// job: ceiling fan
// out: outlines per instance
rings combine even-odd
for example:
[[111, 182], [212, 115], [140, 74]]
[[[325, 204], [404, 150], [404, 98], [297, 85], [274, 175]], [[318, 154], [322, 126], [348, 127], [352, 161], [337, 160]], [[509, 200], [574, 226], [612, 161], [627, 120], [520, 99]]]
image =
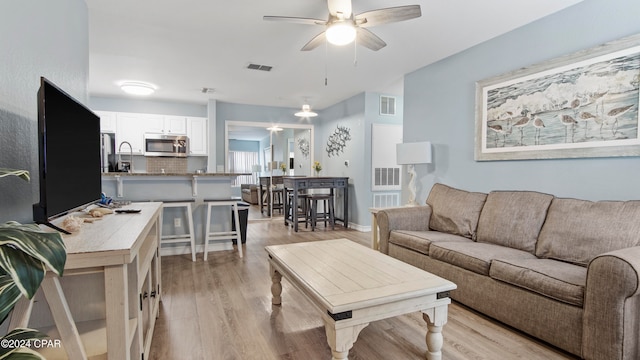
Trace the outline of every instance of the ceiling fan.
[[293, 23], [325, 26], [325, 30], [316, 36], [303, 46], [302, 51], [311, 51], [326, 41], [336, 45], [345, 45], [357, 38], [358, 43], [374, 51], [379, 50], [386, 46], [385, 42], [366, 28], [383, 24], [402, 21], [420, 17], [421, 13], [420, 5], [409, 5], [372, 10], [356, 15], [352, 13], [351, 0], [327, 0], [329, 12], [327, 20], [297, 17], [275, 16], [264, 16], [263, 20], [292, 22]]

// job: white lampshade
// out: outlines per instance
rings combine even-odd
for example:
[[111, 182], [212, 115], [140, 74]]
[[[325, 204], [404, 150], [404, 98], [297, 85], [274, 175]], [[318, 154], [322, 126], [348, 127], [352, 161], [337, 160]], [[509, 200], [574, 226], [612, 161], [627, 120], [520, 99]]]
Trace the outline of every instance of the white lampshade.
[[405, 143], [397, 144], [396, 146], [397, 164], [402, 165], [424, 164], [432, 162], [431, 143], [429, 142], [416, 142], [412, 143]]
[[352, 22], [346, 21], [339, 21], [332, 24], [327, 28], [326, 33], [326, 37], [328, 42], [334, 45], [342, 46], [350, 43], [355, 40], [356, 34], [356, 30]]

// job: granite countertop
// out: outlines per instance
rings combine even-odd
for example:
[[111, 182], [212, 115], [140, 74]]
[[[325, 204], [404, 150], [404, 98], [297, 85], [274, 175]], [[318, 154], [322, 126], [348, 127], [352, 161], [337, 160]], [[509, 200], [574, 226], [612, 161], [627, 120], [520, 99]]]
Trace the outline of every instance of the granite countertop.
[[109, 172], [105, 173], [102, 173], [102, 176], [132, 176], [136, 177], [155, 176], [185, 176], [212, 177], [227, 177], [231, 176], [252, 175], [251, 173], [156, 173], [136, 172], [132, 173], [122, 172]]

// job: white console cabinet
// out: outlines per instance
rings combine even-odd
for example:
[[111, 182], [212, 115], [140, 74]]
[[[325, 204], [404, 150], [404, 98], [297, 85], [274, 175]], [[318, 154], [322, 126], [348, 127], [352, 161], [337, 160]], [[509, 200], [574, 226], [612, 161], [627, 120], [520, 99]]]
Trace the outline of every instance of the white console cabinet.
[[128, 208], [141, 209], [140, 213], [107, 215], [91, 224], [84, 224], [78, 233], [63, 236], [67, 251], [67, 260], [62, 278], [48, 273], [39, 292], [30, 303], [25, 298], [17, 304], [9, 327], [26, 326], [38, 329], [48, 334], [52, 340], [60, 339], [62, 347], [37, 349], [48, 359], [100, 359], [135, 360], [148, 358], [162, 290], [159, 246], [161, 203], [132, 203]]

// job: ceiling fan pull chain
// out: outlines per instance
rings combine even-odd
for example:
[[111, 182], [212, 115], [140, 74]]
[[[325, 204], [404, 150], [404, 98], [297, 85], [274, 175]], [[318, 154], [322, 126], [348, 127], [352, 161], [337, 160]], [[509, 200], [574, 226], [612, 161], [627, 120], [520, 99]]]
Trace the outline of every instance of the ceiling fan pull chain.
[[357, 59], [357, 35], [356, 38], [354, 40], [354, 59], [353, 63], [354, 67], [357, 67], [358, 62]]
[[325, 39], [325, 80], [325, 84], [323, 85], [327, 86], [328, 84], [328, 64], [327, 66], [328, 60], [328, 43]]

